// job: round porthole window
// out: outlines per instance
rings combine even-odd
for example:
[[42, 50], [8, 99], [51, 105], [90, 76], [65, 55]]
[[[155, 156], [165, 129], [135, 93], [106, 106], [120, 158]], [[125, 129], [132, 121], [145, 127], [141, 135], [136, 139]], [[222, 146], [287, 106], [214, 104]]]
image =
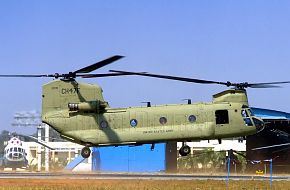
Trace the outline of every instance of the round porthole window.
[[103, 121], [100, 123], [100, 127], [103, 128], [107, 128], [108, 126], [108, 125], [107, 121]]
[[196, 121], [196, 116], [192, 115], [190, 115], [188, 119], [190, 123], [191, 122], [192, 123]]
[[166, 125], [167, 121], [166, 117], [161, 117], [159, 120], [160, 124], [164, 125], [165, 123]]
[[132, 127], [136, 127], [138, 125], [138, 121], [136, 119], [132, 119], [130, 120], [130, 124]]

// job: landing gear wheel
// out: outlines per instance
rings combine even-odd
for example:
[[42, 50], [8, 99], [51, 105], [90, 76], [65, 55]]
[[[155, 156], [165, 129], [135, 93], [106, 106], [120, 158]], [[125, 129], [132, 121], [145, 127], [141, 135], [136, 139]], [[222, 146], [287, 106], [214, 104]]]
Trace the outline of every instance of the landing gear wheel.
[[179, 154], [182, 156], [188, 156], [186, 155], [190, 154], [191, 150], [189, 146], [187, 145], [182, 146], [179, 150]]
[[90, 148], [89, 147], [85, 147], [81, 150], [81, 154], [83, 158], [88, 158], [90, 156], [91, 152]]

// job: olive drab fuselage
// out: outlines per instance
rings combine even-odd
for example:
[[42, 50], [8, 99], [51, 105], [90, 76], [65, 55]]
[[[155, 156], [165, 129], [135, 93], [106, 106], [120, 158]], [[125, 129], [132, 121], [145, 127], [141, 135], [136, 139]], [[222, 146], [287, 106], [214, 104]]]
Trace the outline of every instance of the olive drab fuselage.
[[42, 120], [60, 133], [61, 136], [74, 142], [88, 146], [101, 146], [154, 143], [170, 141], [186, 141], [212, 139], [217, 139], [250, 135], [255, 133], [262, 123], [259, 119], [253, 116], [249, 108], [245, 90], [228, 90], [215, 95], [213, 102], [207, 103], [165, 105], [146, 107], [112, 108], [105, 101], [102, 95], [102, 90], [98, 85], [77, 82], [73, 80], [55, 80], [43, 86], [42, 115]]

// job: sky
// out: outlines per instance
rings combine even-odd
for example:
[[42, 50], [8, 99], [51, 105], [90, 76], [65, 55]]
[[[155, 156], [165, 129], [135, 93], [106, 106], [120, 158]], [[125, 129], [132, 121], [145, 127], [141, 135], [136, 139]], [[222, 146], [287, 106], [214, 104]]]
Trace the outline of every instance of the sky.
[[[244, 82], [255, 82], [288, 81], [290, 68], [290, 1], [256, 0], [231, 1], [189, 0], [176, 1], [170, 0], [139, 1], [129, 0], [116, 1], [110, 0], [39, 0], [0, 0], [0, 74], [40, 74], [65, 73], [79, 69], [113, 55], [124, 55], [123, 59], [100, 69], [94, 73], [106, 73], [110, 69], [134, 71], [144, 71], [154, 73], [221, 81]], [[184, 103], [183, 99], [190, 98], [195, 102], [212, 102], [212, 95], [228, 88], [217, 85], [204, 85], [134, 76], [94, 79], [80, 79], [80, 81], [99, 84], [103, 88], [105, 99], [109, 102], [111, 107], [141, 106], [143, 101], [151, 101], [153, 105]], [[13, 116], [16, 112], [37, 110], [41, 111], [41, 86], [52, 79], [17, 79], [0, 78], [1, 93], [0, 130], [19, 131], [30, 131], [35, 129], [12, 128]], [[290, 112], [289, 102], [290, 98], [290, 85], [283, 85], [283, 88], [267, 89], [247, 89], [250, 106]]]

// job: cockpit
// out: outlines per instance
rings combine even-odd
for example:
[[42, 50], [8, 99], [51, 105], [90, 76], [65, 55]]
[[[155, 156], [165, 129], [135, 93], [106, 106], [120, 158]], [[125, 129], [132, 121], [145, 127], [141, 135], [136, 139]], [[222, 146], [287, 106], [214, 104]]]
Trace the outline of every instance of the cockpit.
[[10, 160], [17, 161], [21, 160], [25, 158], [26, 154], [25, 150], [21, 147], [20, 147], [14, 146], [16, 147], [11, 147], [5, 150], [6, 158]]
[[246, 126], [255, 126], [257, 130], [257, 132], [259, 132], [263, 130], [265, 125], [264, 124], [263, 120], [255, 116], [252, 111], [249, 107], [243, 107], [241, 111], [241, 114], [244, 120], [244, 122]]

